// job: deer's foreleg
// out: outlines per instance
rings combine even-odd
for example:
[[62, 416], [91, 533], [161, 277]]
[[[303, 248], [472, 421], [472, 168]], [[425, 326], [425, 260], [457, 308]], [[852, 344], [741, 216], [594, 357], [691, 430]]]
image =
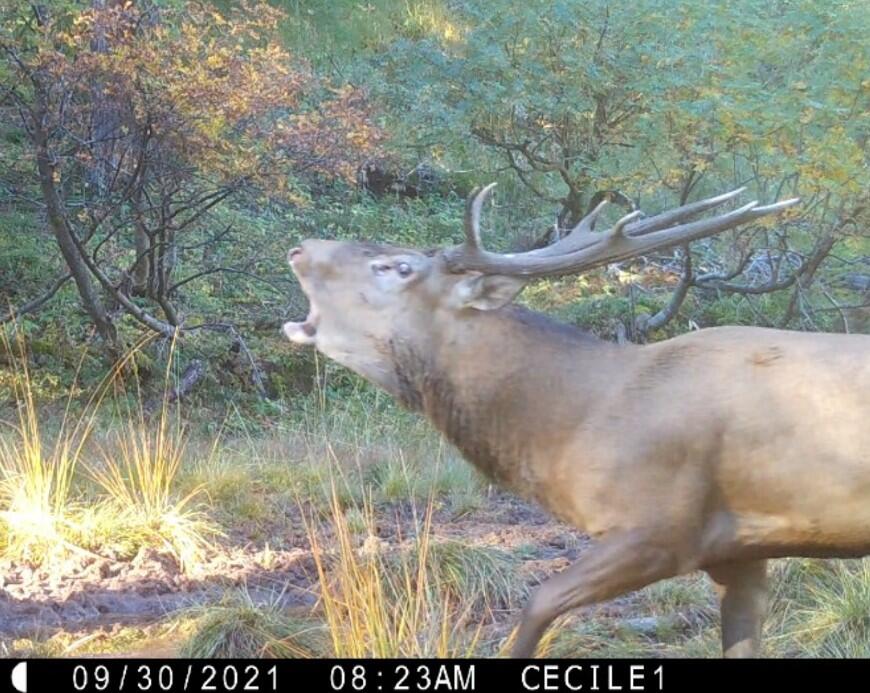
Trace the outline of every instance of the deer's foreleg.
[[657, 544], [648, 531], [627, 533], [607, 538], [590, 549], [580, 560], [540, 585], [524, 609], [515, 643], [511, 653], [512, 657], [531, 657], [542, 635], [555, 618], [571, 609], [615, 597], [677, 573], [679, 562], [673, 550]]
[[705, 568], [715, 583], [720, 602], [722, 647], [724, 656], [728, 658], [760, 656], [760, 649], [762, 625], [767, 605], [766, 560], [725, 563]]

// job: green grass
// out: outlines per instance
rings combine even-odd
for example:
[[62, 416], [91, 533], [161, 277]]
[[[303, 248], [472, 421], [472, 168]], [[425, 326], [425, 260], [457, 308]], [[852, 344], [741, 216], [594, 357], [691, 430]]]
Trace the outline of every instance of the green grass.
[[418, 542], [412, 550], [410, 556], [399, 559], [399, 564], [410, 559], [410, 565], [414, 572], [425, 570], [427, 584], [433, 585], [446, 596], [488, 609], [515, 609], [519, 607], [528, 593], [517, 574], [518, 562], [510, 553], [496, 547], [474, 545], [458, 540], [432, 540], [424, 544]]
[[268, 519], [272, 511], [271, 497], [287, 488], [281, 484], [282, 478], [277, 473], [284, 470], [284, 466], [272, 465], [267, 466], [240, 455], [233, 449], [201, 444], [187, 447], [186, 462], [178, 472], [177, 489], [180, 494], [200, 493], [206, 498], [216, 518], [224, 525], [242, 522], [263, 522]]
[[661, 649], [648, 639], [621, 629], [608, 620], [590, 619], [586, 621], [569, 617], [560, 619], [552, 629], [545, 633], [538, 650], [538, 656], [557, 658], [576, 658], [581, 657], [614, 658], [653, 657]]
[[802, 559], [783, 562], [778, 566], [767, 633], [771, 654], [794, 657], [870, 657], [870, 559], [830, 561]]
[[197, 658], [307, 658], [328, 655], [328, 641], [325, 635], [323, 623], [293, 615], [279, 606], [278, 596], [273, 603], [257, 604], [248, 592], [241, 590], [228, 593], [221, 604], [202, 609], [198, 615], [193, 611], [194, 618], [191, 634], [181, 649], [181, 656]]
[[386, 501], [397, 502], [410, 499], [423, 500], [433, 495], [443, 499], [452, 506], [465, 511], [474, 506], [473, 498], [480, 498], [484, 488], [484, 482], [472, 466], [447, 449], [441, 441], [429, 439], [409, 456], [401, 447], [386, 451], [369, 469], [366, 479], [377, 491], [378, 497]]

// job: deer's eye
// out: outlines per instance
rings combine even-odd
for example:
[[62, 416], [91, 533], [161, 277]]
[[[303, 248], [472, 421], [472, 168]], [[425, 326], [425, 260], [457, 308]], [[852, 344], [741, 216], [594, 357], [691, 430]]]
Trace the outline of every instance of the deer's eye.
[[413, 272], [412, 268], [409, 263], [404, 262], [400, 262], [397, 266], [397, 271], [400, 277], [404, 278], [409, 276]]

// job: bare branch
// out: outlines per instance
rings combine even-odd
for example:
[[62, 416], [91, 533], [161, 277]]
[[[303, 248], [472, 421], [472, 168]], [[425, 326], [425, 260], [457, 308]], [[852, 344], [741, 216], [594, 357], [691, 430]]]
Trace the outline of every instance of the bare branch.
[[180, 280], [169, 288], [167, 294], [171, 296], [182, 286], [193, 281], [213, 274], [224, 273], [241, 275], [262, 283], [270, 288], [277, 293], [282, 295], [286, 295], [286, 289], [277, 286], [274, 282], [242, 269], [226, 267], [214, 267], [199, 272]]
[[[762, 284], [755, 285], [747, 284], [735, 284], [728, 281], [721, 281], [716, 277], [712, 280], [696, 277], [692, 285], [697, 287], [744, 295], [759, 295], [769, 293], [788, 288], [794, 285], [802, 275], [810, 270], [814, 273], [824, 258], [828, 255], [836, 239], [832, 234], [826, 234], [817, 244], [812, 253], [802, 261], [800, 265], [790, 274], [782, 279], [779, 275], [778, 263], [772, 265], [772, 271], [770, 280]], [[737, 272], [729, 273], [732, 278], [737, 276], [746, 266], [748, 259]], [[793, 312], [793, 305], [787, 313]]]
[[0, 324], [9, 322], [38, 309], [50, 300], [66, 282], [72, 278], [72, 274], [66, 273], [53, 282], [46, 292], [40, 296], [29, 301], [16, 308], [12, 308], [4, 315], [0, 316]]
[[808, 289], [813, 280], [815, 274], [822, 262], [828, 255], [835, 242], [834, 234], [826, 234], [819, 241], [811, 254], [792, 276], [797, 283], [796, 288], [780, 324], [784, 328], [791, 320], [801, 291]]
[[127, 312], [139, 322], [164, 336], [171, 338], [176, 334], [176, 326], [160, 320], [140, 307], [116, 286], [87, 253], [77, 236], [70, 230], [69, 235], [78, 253], [81, 260], [102, 286], [104, 290], [123, 306]]
[[222, 332], [230, 335], [234, 342], [245, 355], [251, 367], [252, 375], [252, 380], [258, 393], [262, 397], [266, 398], [266, 390], [261, 371], [256, 362], [252, 353], [241, 335], [233, 324], [225, 323], [204, 323], [188, 328], [188, 331], [201, 329]]
[[644, 333], [663, 327], [677, 315], [688, 294], [689, 289], [693, 286], [693, 273], [691, 253], [687, 244], [683, 249], [683, 269], [680, 280], [668, 304], [652, 316], [643, 316], [636, 321], [636, 328], [639, 332]]

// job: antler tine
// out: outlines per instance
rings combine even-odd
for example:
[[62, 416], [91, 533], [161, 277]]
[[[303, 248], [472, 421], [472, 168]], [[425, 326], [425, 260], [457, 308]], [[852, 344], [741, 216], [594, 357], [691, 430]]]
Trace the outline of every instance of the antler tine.
[[[674, 225], [681, 221], [723, 204], [736, 197], [745, 190], [744, 186], [729, 192], [682, 206], [629, 225], [622, 229], [627, 236], [641, 236]], [[549, 256], [572, 252], [597, 243], [600, 239], [599, 235], [592, 232], [592, 225], [610, 200], [606, 197], [572, 229], [573, 230], [557, 243], [535, 251], [535, 255]], [[628, 221], [632, 221], [638, 217], [633, 217]]]
[[551, 256], [574, 251], [592, 244], [600, 240], [600, 234], [592, 233], [592, 226], [605, 207], [610, 203], [606, 196], [596, 207], [585, 216], [560, 240], [548, 246], [530, 251], [536, 256]]
[[571, 233], [591, 231], [594, 223], [602, 211], [609, 203], [609, 199], [605, 196], [594, 209], [584, 216], [576, 226], [572, 229]]
[[639, 236], [672, 226], [690, 217], [718, 206], [737, 197], [747, 189], [743, 186], [729, 192], [692, 203], [684, 205], [648, 218], [634, 224], [626, 231], [629, 236]]
[[641, 210], [635, 210], [619, 219], [610, 231], [610, 234], [614, 236], [625, 236], [625, 228], [629, 223], [643, 214]]
[[492, 190], [497, 184], [495, 181], [482, 188], [475, 188], [469, 196], [466, 204], [465, 223], [466, 246], [470, 249], [478, 250], [482, 250], [480, 231], [480, 217], [483, 205]]
[[786, 200], [769, 205], [755, 208], [754, 213], [759, 216], [773, 213], [777, 213], [800, 202], [800, 198], [791, 198]]

